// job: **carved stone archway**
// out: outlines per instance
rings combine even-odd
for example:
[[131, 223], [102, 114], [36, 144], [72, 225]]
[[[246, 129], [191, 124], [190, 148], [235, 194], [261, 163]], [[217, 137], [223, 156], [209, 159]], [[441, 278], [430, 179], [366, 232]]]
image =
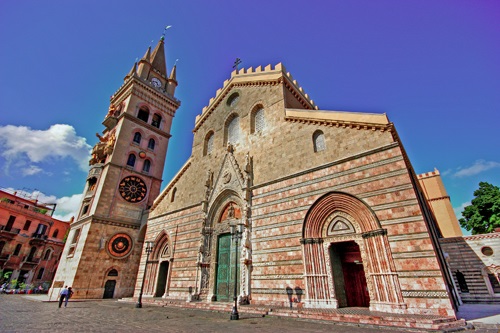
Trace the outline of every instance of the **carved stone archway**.
[[304, 221], [302, 237], [306, 291], [306, 307], [330, 307], [337, 308], [339, 304], [336, 298], [328, 251], [330, 244], [342, 241], [353, 241], [357, 243], [360, 249], [370, 295], [370, 310], [393, 312], [402, 312], [406, 307], [404, 303], [399, 282], [387, 237], [387, 232], [381, 226], [374, 212], [361, 200], [349, 194], [340, 192], [331, 192], [319, 198], [309, 210]]
[[[162, 297], [168, 296], [170, 282], [172, 257], [171, 256], [171, 244], [169, 234], [164, 230], [162, 230], [155, 239], [153, 251], [151, 252], [147, 267], [144, 288], [144, 295]], [[162, 267], [162, 263], [167, 263], [168, 271], [161, 283], [165, 283], [164, 291], [163, 295], [156, 295], [160, 276], [160, 268]]]

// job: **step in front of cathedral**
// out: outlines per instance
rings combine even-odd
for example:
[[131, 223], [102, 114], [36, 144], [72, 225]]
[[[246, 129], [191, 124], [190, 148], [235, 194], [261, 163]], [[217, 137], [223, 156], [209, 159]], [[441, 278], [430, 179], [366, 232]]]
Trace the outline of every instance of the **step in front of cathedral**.
[[[312, 320], [336, 322], [340, 324], [370, 326], [389, 327], [411, 332], [452, 332], [466, 330], [466, 323], [463, 319], [457, 320], [452, 317], [445, 317], [433, 315], [419, 315], [399, 314], [371, 311], [366, 308], [353, 307], [334, 309], [320, 309], [277, 307], [270, 308], [260, 305], [239, 305], [238, 310], [240, 314], [247, 314], [267, 316], [278, 316], [292, 318]], [[226, 302], [206, 302], [200, 301], [188, 302], [177, 300], [158, 298], [143, 298], [143, 304], [166, 307], [174, 307], [231, 313], [234, 303]], [[120, 301], [135, 302], [137, 299], [127, 298]]]

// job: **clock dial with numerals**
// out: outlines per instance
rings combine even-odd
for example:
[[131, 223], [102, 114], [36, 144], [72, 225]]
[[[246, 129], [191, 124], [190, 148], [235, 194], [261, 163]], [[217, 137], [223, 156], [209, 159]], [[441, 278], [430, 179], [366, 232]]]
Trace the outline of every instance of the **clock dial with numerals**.
[[151, 82], [153, 85], [153, 86], [157, 87], [161, 87], [162, 85], [161, 81], [157, 78], [153, 78], [152, 77]]
[[142, 201], [146, 197], [147, 191], [147, 187], [144, 181], [138, 177], [134, 176], [130, 176], [123, 178], [119, 185], [119, 192], [123, 199], [127, 201], [132, 203], [136, 203]]

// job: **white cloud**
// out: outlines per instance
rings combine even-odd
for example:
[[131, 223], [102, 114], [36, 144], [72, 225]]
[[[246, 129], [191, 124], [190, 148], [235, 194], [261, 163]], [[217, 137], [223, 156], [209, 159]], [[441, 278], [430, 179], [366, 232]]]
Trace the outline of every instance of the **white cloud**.
[[[75, 130], [72, 126], [64, 124], [56, 124], [51, 126], [48, 130], [34, 130], [25, 126], [16, 126], [10, 125], [4, 126], [0, 126], [0, 143], [3, 148], [1, 154], [7, 161], [7, 167], [13, 162], [18, 163], [19, 160], [27, 159], [32, 163], [38, 163], [53, 159], [69, 157], [75, 161], [83, 171], [88, 171], [88, 162], [90, 155], [91, 146], [87, 144], [85, 138], [77, 136]], [[37, 166], [32, 165], [22, 173], [25, 175], [32, 175], [41, 171], [37, 171]]]
[[456, 177], [466, 177], [476, 175], [483, 172], [494, 168], [498, 168], [500, 167], [500, 163], [492, 161], [477, 160], [472, 166], [464, 168], [460, 168], [459, 171], [455, 172], [453, 176]]
[[41, 168], [35, 165], [31, 165], [26, 168], [23, 168], [21, 171], [22, 175], [25, 176], [29, 176], [34, 175], [43, 171]]
[[462, 214], [460, 214], [464, 211], [465, 207], [471, 205], [471, 203], [470, 201], [462, 203], [459, 207], [453, 207], [453, 208], [455, 215], [457, 218], [458, 219], [462, 218]]

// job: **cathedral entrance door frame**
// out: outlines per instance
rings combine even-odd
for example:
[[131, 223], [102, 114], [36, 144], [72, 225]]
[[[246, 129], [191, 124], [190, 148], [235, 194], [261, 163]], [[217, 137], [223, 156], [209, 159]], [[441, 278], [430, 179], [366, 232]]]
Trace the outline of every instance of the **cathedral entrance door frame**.
[[[217, 250], [217, 258], [216, 279], [214, 292], [217, 301], [230, 302], [233, 298], [235, 275], [234, 263], [235, 257], [235, 252], [232, 246], [231, 234], [227, 233], [218, 235]], [[238, 264], [237, 271], [239, 271], [239, 262]]]
[[161, 297], [165, 294], [169, 272], [170, 262], [166, 260], [160, 263], [158, 267], [158, 271], [156, 289], [154, 297]]
[[331, 243], [329, 247], [329, 252], [332, 274], [334, 285], [335, 294], [339, 307], [369, 307], [370, 299], [368, 292], [368, 287], [367, 283], [359, 246], [355, 241], [339, 242]]

